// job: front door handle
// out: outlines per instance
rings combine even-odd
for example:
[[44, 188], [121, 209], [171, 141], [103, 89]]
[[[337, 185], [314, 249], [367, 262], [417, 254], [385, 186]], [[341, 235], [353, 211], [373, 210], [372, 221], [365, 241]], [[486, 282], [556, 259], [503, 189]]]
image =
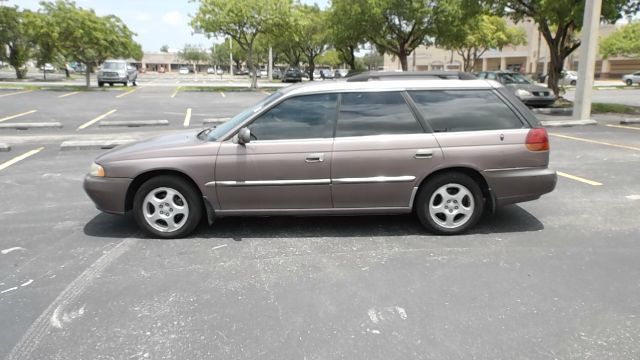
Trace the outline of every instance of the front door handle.
[[418, 159], [429, 159], [433, 157], [433, 150], [429, 149], [420, 149], [416, 151], [415, 158]]
[[309, 163], [318, 162], [323, 162], [324, 160], [324, 154], [322, 153], [316, 153], [312, 154], [308, 154], [305, 159], [305, 162]]

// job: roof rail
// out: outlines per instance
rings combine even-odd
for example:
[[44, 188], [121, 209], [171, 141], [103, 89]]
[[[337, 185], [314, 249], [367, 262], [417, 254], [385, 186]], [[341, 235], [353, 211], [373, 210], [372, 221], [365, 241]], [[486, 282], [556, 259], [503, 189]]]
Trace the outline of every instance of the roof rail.
[[370, 71], [347, 76], [347, 82], [359, 82], [391, 80], [425, 80], [429, 79], [440, 80], [444, 79], [473, 80], [478, 79], [473, 74], [465, 72], [453, 71], [426, 71], [404, 72], [380, 72]]

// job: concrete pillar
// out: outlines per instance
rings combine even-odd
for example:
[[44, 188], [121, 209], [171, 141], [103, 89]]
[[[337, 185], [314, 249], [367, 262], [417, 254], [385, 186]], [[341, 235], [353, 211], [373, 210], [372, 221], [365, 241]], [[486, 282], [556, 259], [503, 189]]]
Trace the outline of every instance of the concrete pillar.
[[594, 77], [594, 71], [597, 52], [599, 26], [602, 4], [602, 0], [594, 0], [586, 2], [584, 13], [583, 27], [581, 45], [578, 73], [578, 78], [573, 109], [573, 118], [579, 120], [590, 119], [591, 113], [592, 96]]
[[537, 59], [534, 59], [533, 61], [532, 59], [530, 73], [535, 74], [537, 74], [538, 70], [538, 63]]
[[488, 60], [487, 58], [483, 58], [482, 61], [482, 72], [487, 71], [488, 67]]
[[500, 70], [506, 70], [507, 66], [507, 61], [506, 57], [501, 57], [500, 60]]
[[548, 69], [549, 63], [545, 58], [543, 65], [543, 74], [548, 74]]
[[600, 71], [601, 75], [601, 79], [604, 78], [608, 78], [611, 70], [611, 65], [609, 60], [603, 59], [601, 65], [601, 69]]

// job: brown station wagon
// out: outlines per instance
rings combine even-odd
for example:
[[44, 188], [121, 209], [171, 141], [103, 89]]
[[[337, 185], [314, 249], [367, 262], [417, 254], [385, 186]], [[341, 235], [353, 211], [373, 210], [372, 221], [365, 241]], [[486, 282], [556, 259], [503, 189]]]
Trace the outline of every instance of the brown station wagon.
[[534, 116], [512, 93], [497, 82], [482, 80], [390, 79], [386, 81], [326, 82], [288, 87], [277, 92], [218, 127], [166, 135], [116, 148], [97, 158], [84, 182], [84, 188], [99, 210], [120, 215], [132, 210], [140, 227], [153, 236], [165, 238], [183, 237], [192, 232], [204, 216], [211, 225], [215, 219], [227, 216], [397, 214], [414, 212], [422, 224], [433, 233], [450, 235], [464, 232], [476, 223], [484, 211], [491, 212], [498, 206], [537, 199], [555, 188], [556, 172], [548, 168], [549, 146], [547, 133]]

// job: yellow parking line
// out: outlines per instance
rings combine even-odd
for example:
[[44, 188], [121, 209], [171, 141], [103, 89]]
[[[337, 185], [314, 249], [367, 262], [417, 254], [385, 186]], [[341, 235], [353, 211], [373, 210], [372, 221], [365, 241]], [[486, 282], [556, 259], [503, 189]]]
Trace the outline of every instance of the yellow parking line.
[[191, 108], [188, 108], [186, 113], [184, 123], [184, 127], [188, 127], [190, 123], [191, 114], [192, 110]]
[[180, 87], [177, 87], [173, 94], [172, 93], [171, 98], [175, 98], [175, 97], [179, 91], [180, 89]]
[[224, 98], [226, 98], [226, 94], [225, 96], [224, 92], [220, 91], [220, 95]]
[[557, 170], [557, 174], [560, 176], [577, 181], [588, 184], [594, 186], [600, 186], [604, 184], [598, 182], [579, 177], [558, 171]]
[[116, 98], [120, 98], [128, 95], [136, 91], [136, 89], [133, 89], [131, 90], [116, 96]]
[[640, 130], [640, 127], [627, 126], [619, 125], [614, 125], [608, 124], [605, 126], [616, 128], [627, 129]]
[[631, 146], [615, 144], [611, 143], [588, 139], [570, 136], [557, 134], [549, 134], [552, 136], [568, 139], [596, 144], [609, 146], [626, 149], [631, 150], [640, 151], [640, 148]]
[[83, 124], [77, 128], [77, 130], [81, 130], [85, 128], [90, 126], [96, 122], [101, 120], [106, 117], [117, 111], [117, 109], [114, 109], [93, 119]]
[[0, 118], [0, 122], [1, 122], [19, 117], [31, 114], [37, 112], [37, 110], [31, 110], [26, 112], [14, 115], [9, 116], [2, 118]]
[[12, 165], [29, 157], [38, 153], [44, 149], [44, 147], [40, 147], [40, 148], [35, 149], [27, 152], [12, 159], [1, 164], [0, 165], [0, 171], [5, 169]]
[[21, 91], [12, 93], [4, 94], [0, 95], [0, 97], [4, 97], [16, 95], [21, 94], [32, 92], [34, 90], [27, 90], [25, 91]]
[[77, 92], [72, 92], [62, 95], [58, 96], [58, 98], [63, 98], [74, 95], [78, 94], [80, 92], [75, 91]]

